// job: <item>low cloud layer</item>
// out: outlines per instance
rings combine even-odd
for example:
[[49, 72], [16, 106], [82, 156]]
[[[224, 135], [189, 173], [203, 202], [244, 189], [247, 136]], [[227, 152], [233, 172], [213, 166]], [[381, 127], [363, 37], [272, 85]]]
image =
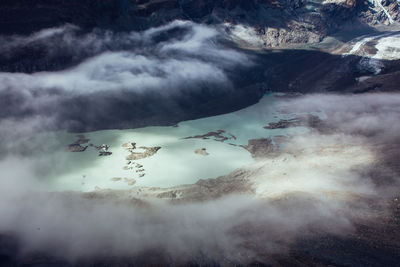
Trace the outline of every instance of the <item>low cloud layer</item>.
[[[53, 128], [80, 130], [114, 127], [123, 127], [128, 124], [133, 127], [143, 121], [143, 125], [167, 120], [160, 115], [167, 113], [179, 112], [180, 107], [185, 111], [185, 106], [195, 105], [199, 95], [217, 96], [229, 93], [234, 87], [230, 76], [232, 72], [249, 67], [252, 63], [248, 56], [222, 45], [215, 29], [190, 22], [176, 21], [161, 27], [147, 30], [143, 32], [115, 33], [98, 30], [88, 33], [83, 33], [76, 27], [69, 25], [59, 28], [43, 30], [30, 36], [1, 36], [0, 53], [4, 55], [1, 61], [9, 65], [17, 59], [21, 60], [22, 70], [30, 66], [32, 73], [20, 72], [6, 72], [0, 72], [0, 94], [2, 109], [0, 113], [0, 124], [4, 121], [43, 117], [44, 121], [51, 118], [53, 122]], [[158, 99], [157, 107], [151, 102]], [[39, 72], [34, 69], [46, 69]]]
[[157, 251], [158, 255], [163, 255], [171, 262], [210, 259], [245, 264], [256, 260], [267, 261], [268, 255], [286, 252], [296, 239], [321, 233], [345, 235], [353, 232], [355, 223], [375, 215], [362, 199], [374, 199], [378, 205], [380, 199], [392, 196], [394, 186], [398, 186], [398, 168], [387, 164], [382, 148], [398, 148], [400, 143], [397, 134], [400, 129], [397, 123], [400, 111], [400, 96], [396, 94], [368, 94], [364, 95], [313, 95], [279, 100], [276, 104], [282, 112], [299, 114], [322, 111], [326, 117], [323, 127], [300, 136], [295, 136], [284, 146], [279, 154], [263, 159], [248, 168], [244, 178], [249, 179], [255, 194], [237, 196], [229, 194], [219, 200], [173, 204], [158, 200], [135, 200], [134, 195], [115, 193], [108, 197], [83, 197], [76, 193], [48, 194], [44, 188], [38, 188], [33, 169], [38, 162], [37, 157], [21, 157], [10, 156], [1, 161], [2, 177], [0, 188], [0, 232], [14, 232], [20, 237], [24, 251], [41, 250], [71, 259], [96, 255], [136, 255], [149, 251]]
[[14, 49], [32, 46], [43, 46], [47, 57], [51, 59], [52, 55], [58, 55], [65, 52], [73, 53], [77, 55], [84, 54], [94, 55], [80, 64], [67, 70], [55, 72], [42, 72], [30, 74], [14, 73], [4, 73], [0, 74], [1, 91], [11, 88], [19, 88], [27, 91], [56, 89], [80, 95], [90, 94], [97, 92], [124, 90], [136, 92], [142, 92], [150, 89], [168, 93], [172, 90], [192, 84], [203, 82], [229, 83], [225, 70], [237, 66], [249, 65], [250, 61], [247, 57], [233, 50], [222, 48], [216, 43], [218, 32], [211, 28], [189, 22], [176, 21], [162, 27], [155, 28], [139, 33], [135, 32], [118, 34], [109, 32], [95, 31], [91, 33], [78, 35], [77, 28], [70, 26], [60, 28], [44, 30], [29, 37], [15, 37], [3, 38], [7, 42], [0, 48], [5, 53], [12, 54]]
[[276, 102], [275, 108], [286, 114], [322, 114], [323, 122], [316, 125], [309, 125], [312, 130], [304, 135], [296, 135], [282, 147], [280, 155], [269, 160], [257, 163], [256, 193], [266, 197], [278, 197], [294, 191], [323, 196], [337, 195], [343, 198], [388, 196], [397, 193], [396, 189], [399, 184], [399, 166], [394, 163], [400, 151], [400, 139], [398, 134], [400, 127], [397, 122], [400, 117], [400, 95], [396, 93], [377, 93], [373, 94], [351, 95], [317, 94], [283, 99]]

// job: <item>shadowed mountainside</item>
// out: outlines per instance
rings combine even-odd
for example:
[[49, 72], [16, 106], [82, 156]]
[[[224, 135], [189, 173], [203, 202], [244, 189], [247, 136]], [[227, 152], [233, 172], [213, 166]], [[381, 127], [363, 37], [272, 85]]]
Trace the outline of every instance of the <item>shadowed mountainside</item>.
[[[357, 78], [362, 76], [373, 75], [372, 71], [359, 69], [359, 62], [365, 58], [354, 55], [345, 57], [317, 51], [303, 50], [282, 50], [273, 52], [248, 52], [249, 57], [255, 58], [255, 65], [247, 68], [238, 67], [229, 71], [227, 75], [233, 86], [206, 82], [189, 85], [184, 84], [177, 87], [177, 91], [166, 94], [152, 90], [146, 92], [112, 91], [78, 95], [70, 94], [54, 89], [41, 94], [49, 94], [57, 97], [58, 101], [47, 102], [44, 108], [36, 109], [30, 98], [23, 93], [15, 90], [7, 90], [0, 92], [0, 102], [9, 108], [1, 112], [0, 118], [26, 118], [30, 116], [52, 114], [56, 116], [58, 124], [53, 126], [57, 129], [67, 129], [71, 131], [90, 131], [104, 129], [138, 128], [153, 125], [173, 125], [181, 121], [227, 113], [244, 108], [255, 103], [266, 93], [271, 91], [304, 93], [315, 92], [365, 92], [398, 90], [400, 65], [398, 61], [387, 61], [381, 73], [363, 82], [358, 82]], [[36, 64], [36, 60], [31, 63]]]
[[[0, 34], [30, 33], [45, 28], [61, 26], [66, 23], [74, 24], [88, 30], [95, 27], [116, 30], [143, 30], [153, 26], [157, 26], [176, 19], [189, 19], [197, 22], [216, 23], [226, 22], [243, 23], [254, 25], [258, 25], [261, 29], [267, 26], [314, 32], [322, 36], [343, 27], [346, 23], [356, 20], [359, 15], [367, 22], [372, 23], [385, 19], [381, 12], [369, 13], [368, 3], [360, 0], [315, 1], [295, 0], [195, 0], [104, 0], [100, 1], [92, 0], [36, 0], [32, 1], [26, 0], [19, 1], [3, 0], [0, 6]], [[398, 7], [394, 1], [386, 1], [385, 4], [393, 15], [398, 11]]]

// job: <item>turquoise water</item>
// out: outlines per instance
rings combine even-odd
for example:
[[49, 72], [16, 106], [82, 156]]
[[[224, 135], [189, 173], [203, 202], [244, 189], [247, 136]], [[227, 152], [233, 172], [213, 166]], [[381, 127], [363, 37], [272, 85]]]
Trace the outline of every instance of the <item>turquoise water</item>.
[[[77, 139], [75, 135], [66, 133], [60, 133], [52, 137], [58, 139], [59, 146], [57, 154], [58, 160], [53, 166], [45, 181], [46, 186], [53, 190], [65, 190], [92, 191], [96, 189], [128, 189], [132, 187], [125, 179], [136, 179], [135, 186], [156, 187], [168, 187], [196, 183], [199, 179], [214, 178], [227, 174], [239, 168], [250, 164], [254, 161], [249, 152], [239, 145], [247, 145], [248, 140], [282, 135], [299, 134], [308, 130], [302, 126], [288, 129], [281, 129], [267, 130], [263, 128], [270, 122], [291, 118], [294, 114], [285, 114], [275, 108], [275, 96], [269, 95], [261, 99], [259, 103], [239, 111], [223, 115], [189, 121], [181, 122], [178, 127], [150, 127], [128, 130], [110, 130], [84, 133], [94, 145], [108, 144], [113, 155], [106, 157], [99, 157], [97, 151], [90, 146], [85, 152], [74, 153], [65, 151], [68, 145]], [[145, 176], [140, 178], [135, 168], [131, 170], [124, 170], [124, 166], [128, 166], [125, 157], [131, 154], [121, 145], [128, 142], [136, 142], [137, 146], [156, 147], [162, 147], [156, 155], [134, 162], [143, 165]], [[232, 138], [224, 142], [218, 142], [211, 138], [207, 140], [199, 139], [182, 139], [189, 136], [201, 135], [218, 130], [225, 130], [225, 136]], [[195, 149], [206, 148], [209, 155], [205, 156], [194, 153]], [[112, 178], [122, 178], [118, 181], [111, 180]], [[236, 136], [235, 140], [231, 135]]]

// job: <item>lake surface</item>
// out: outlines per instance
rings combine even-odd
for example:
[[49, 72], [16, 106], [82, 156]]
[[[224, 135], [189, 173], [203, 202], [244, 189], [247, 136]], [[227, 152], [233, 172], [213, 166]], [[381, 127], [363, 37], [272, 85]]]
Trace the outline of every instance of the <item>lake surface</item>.
[[[270, 122], [274, 122], [284, 119], [292, 118], [295, 114], [287, 114], [275, 109], [274, 103], [277, 97], [273, 95], [266, 95], [256, 104], [247, 108], [229, 114], [182, 122], [176, 127], [150, 127], [127, 130], [110, 130], [84, 133], [85, 137], [90, 140], [85, 146], [90, 143], [99, 146], [103, 144], [107, 144], [112, 155], [108, 156], [99, 156], [98, 150], [90, 146], [83, 152], [68, 152], [66, 147], [78, 139], [76, 134], [64, 133], [59, 133], [51, 137], [57, 139], [57, 156], [59, 160], [51, 167], [52, 171], [45, 175], [46, 186], [53, 190], [72, 190], [88, 192], [98, 189], [128, 189], [134, 186], [157, 187], [169, 187], [195, 183], [200, 179], [215, 178], [229, 173], [254, 161], [249, 152], [240, 145], [247, 145], [247, 140], [285, 135], [299, 134], [308, 130], [304, 127], [297, 127], [286, 129], [277, 129], [269, 130], [262, 128]], [[121, 146], [126, 143], [136, 143], [137, 147], [162, 147], [155, 155], [146, 158], [129, 162], [126, 158], [131, 153], [125, 148]], [[229, 138], [223, 142], [219, 138], [211, 137], [207, 139], [199, 138], [183, 139], [190, 136], [202, 135], [224, 129], [220, 136]], [[194, 151], [204, 148], [208, 155], [198, 154]], [[138, 149], [134, 151], [141, 152], [145, 150]]]

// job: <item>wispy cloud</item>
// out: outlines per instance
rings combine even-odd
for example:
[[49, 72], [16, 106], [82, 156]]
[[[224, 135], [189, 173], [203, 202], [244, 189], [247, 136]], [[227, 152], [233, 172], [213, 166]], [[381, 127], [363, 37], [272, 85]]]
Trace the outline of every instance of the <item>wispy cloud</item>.
[[[46, 29], [28, 36], [0, 36], [0, 53], [11, 57], [30, 49], [40, 51], [39, 59], [33, 58], [30, 64], [56, 65], [65, 58], [76, 65], [57, 71], [44, 71], [31, 73], [5, 72], [0, 73], [0, 100], [3, 108], [0, 113], [0, 120], [13, 120], [42, 117], [46, 120], [52, 118], [54, 126], [64, 129], [79, 129], [94, 128], [88, 124], [102, 121], [106, 125], [111, 121], [121, 121], [119, 127], [128, 121], [138, 112], [147, 113], [150, 118], [156, 111], [154, 103], [148, 103], [152, 99], [158, 101], [159, 110], [167, 110], [179, 106], [173, 101], [182, 96], [194, 95], [205, 90], [211, 92], [225, 90], [227, 94], [233, 87], [230, 76], [233, 71], [248, 67], [253, 64], [248, 56], [221, 44], [217, 30], [206, 26], [184, 21], [175, 21], [166, 25], [141, 32], [119, 33], [97, 30], [87, 33], [81, 32], [79, 28], [69, 25], [60, 28]], [[112, 117], [113, 113], [121, 114], [118, 118]]]

